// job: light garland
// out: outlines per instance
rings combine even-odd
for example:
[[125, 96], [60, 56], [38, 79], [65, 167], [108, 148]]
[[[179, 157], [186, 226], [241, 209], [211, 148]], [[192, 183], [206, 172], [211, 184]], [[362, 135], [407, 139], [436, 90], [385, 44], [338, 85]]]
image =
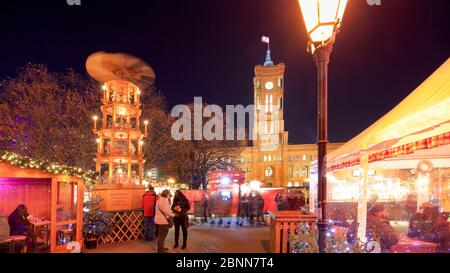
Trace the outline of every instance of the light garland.
[[152, 187], [157, 188], [172, 188], [182, 190], [186, 190], [190, 189], [188, 185], [183, 183], [164, 183], [152, 182], [154, 183], [149, 183]]
[[15, 166], [22, 168], [29, 168], [42, 170], [42, 171], [55, 174], [60, 174], [77, 177], [83, 180], [87, 184], [95, 184], [95, 173], [90, 170], [84, 170], [80, 168], [72, 167], [61, 164], [55, 163], [50, 162], [46, 160], [38, 160], [34, 159], [11, 152], [6, 151], [2, 151], [0, 154], [0, 161], [7, 162]]

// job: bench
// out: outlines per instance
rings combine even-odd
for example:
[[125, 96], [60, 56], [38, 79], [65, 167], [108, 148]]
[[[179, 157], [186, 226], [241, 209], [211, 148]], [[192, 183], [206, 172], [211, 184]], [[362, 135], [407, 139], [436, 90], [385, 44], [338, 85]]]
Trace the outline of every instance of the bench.
[[27, 243], [26, 241], [27, 237], [22, 235], [16, 235], [12, 236], [8, 236], [10, 237], [0, 242], [0, 245], [7, 245], [8, 247], [8, 252], [12, 253], [15, 251], [15, 247], [17, 246], [21, 246], [21, 251], [22, 253], [26, 253], [27, 251]]

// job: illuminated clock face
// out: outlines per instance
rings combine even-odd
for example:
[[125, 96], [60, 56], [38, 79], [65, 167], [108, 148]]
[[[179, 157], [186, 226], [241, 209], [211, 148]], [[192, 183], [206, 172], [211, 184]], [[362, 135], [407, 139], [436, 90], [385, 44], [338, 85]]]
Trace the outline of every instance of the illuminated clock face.
[[266, 82], [265, 87], [267, 90], [271, 90], [273, 87], [273, 83], [271, 81], [267, 81], [269, 82]]

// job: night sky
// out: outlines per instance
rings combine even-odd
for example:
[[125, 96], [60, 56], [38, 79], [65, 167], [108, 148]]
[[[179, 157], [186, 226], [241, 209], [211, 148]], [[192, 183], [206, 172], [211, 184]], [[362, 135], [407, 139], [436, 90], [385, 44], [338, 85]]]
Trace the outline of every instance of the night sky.
[[[262, 35], [270, 36], [273, 61], [286, 63], [285, 127], [289, 134], [289, 143], [316, 143], [316, 72], [312, 57], [306, 50], [306, 33], [297, 0], [158, 0], [136, 1], [132, 0], [110, 1], [81, 0], [81, 6], [68, 6], [66, 0], [36, 1], [2, 0], [0, 6], [0, 77], [13, 76], [17, 68], [28, 62], [47, 64], [51, 69], [61, 70], [69, 66], [86, 75], [85, 60], [91, 53], [102, 50], [109, 52], [123, 52], [140, 57], [155, 69], [157, 87], [167, 98], [169, 110], [174, 105], [192, 102], [194, 96], [202, 96], [206, 103], [223, 105], [253, 104], [253, 67], [264, 62], [266, 46], [260, 42]], [[334, 141], [347, 141], [370, 125], [397, 104], [423, 81], [450, 56], [449, 20], [450, 0], [381, 0], [382, 6], [368, 6], [365, 0], [350, 0], [344, 18], [342, 31], [338, 34], [329, 69], [329, 140]]]

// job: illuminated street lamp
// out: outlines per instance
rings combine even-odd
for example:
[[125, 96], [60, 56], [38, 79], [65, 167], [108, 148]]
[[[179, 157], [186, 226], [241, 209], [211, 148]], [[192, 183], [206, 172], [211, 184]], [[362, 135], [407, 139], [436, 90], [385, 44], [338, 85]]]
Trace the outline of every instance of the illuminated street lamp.
[[300, 7], [306, 27], [308, 36], [308, 52], [312, 53], [317, 67], [318, 73], [318, 139], [317, 143], [318, 147], [318, 203], [320, 216], [318, 221], [319, 237], [319, 252], [325, 253], [327, 224], [326, 219], [326, 199], [327, 193], [326, 186], [326, 166], [325, 159], [327, 151], [327, 144], [328, 140], [327, 131], [328, 71], [328, 65], [335, 40], [335, 36], [341, 26], [343, 16], [348, 0], [299, 0]]

